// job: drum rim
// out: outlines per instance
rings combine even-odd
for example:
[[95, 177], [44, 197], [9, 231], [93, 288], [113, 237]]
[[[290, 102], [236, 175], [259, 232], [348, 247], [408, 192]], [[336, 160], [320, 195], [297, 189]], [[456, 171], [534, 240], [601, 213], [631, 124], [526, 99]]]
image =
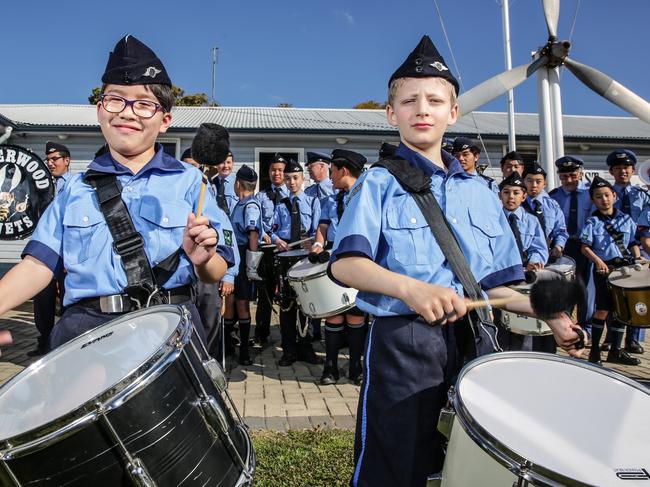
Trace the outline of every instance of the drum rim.
[[[327, 274], [327, 264], [322, 271], [318, 271], [317, 273], [306, 276], [298, 277], [291, 277], [291, 271], [294, 267], [299, 265], [305, 262], [305, 261], [309, 262], [309, 258], [304, 258], [294, 264], [287, 272], [287, 279], [291, 282], [304, 282], [328, 275]], [[313, 264], [319, 266], [327, 263]]]
[[552, 487], [558, 484], [579, 487], [595, 487], [594, 485], [575, 480], [535, 463], [513, 451], [481, 426], [475, 419], [464, 404], [458, 386], [467, 373], [477, 366], [489, 361], [517, 358], [533, 358], [564, 363], [597, 372], [628, 385], [650, 396], [650, 390], [639, 383], [617, 372], [594, 365], [582, 360], [550, 354], [537, 352], [500, 352], [476, 358], [464, 366], [458, 376], [455, 387], [450, 392], [450, 401], [453, 406], [455, 416], [468, 436], [484, 451], [493, 459], [517, 476], [525, 476], [526, 480], [534, 481], [536, 485]]
[[[189, 311], [184, 306], [170, 305], [158, 305], [128, 313], [129, 317], [137, 317], [151, 313], [152, 310], [177, 314], [179, 318], [179, 323], [158, 349], [154, 350], [145, 361], [132, 370], [114, 385], [110, 386], [99, 394], [91, 398], [73, 410], [49, 422], [8, 438], [0, 439], [0, 460], [8, 460], [32, 453], [59, 441], [98, 419], [102, 414], [106, 414], [127, 402], [150, 384], [166, 370], [176, 360], [190, 340], [192, 328]], [[92, 333], [97, 333], [118, 321], [123, 321], [125, 314], [76, 337], [68, 343], [79, 342]], [[18, 382], [20, 376], [44, 365], [45, 356], [32, 364], [2, 386], [4, 388]]]

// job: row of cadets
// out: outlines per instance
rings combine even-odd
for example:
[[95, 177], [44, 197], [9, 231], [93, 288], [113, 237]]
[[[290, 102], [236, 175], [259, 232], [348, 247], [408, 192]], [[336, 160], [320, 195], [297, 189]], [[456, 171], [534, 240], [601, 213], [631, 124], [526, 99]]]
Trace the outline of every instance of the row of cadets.
[[457, 137], [453, 142], [451, 150], [452, 155], [458, 160], [465, 171], [469, 174], [474, 176], [496, 194], [499, 195], [499, 187], [493, 179], [478, 172], [476, 168], [480, 158], [481, 148], [472, 140], [465, 137]]
[[[321, 385], [329, 385], [334, 384], [339, 380], [338, 355], [340, 349], [344, 347], [347, 341], [349, 349], [349, 363], [348, 378], [357, 385], [361, 384], [363, 373], [363, 369], [361, 361], [367, 331], [365, 313], [356, 306], [342, 314], [325, 318], [325, 348], [326, 354], [324, 368], [320, 381]], [[338, 223], [345, 210], [345, 200], [354, 184], [363, 171], [367, 160], [363, 155], [349, 150], [334, 149], [331, 156], [331, 175], [333, 186], [339, 192], [330, 195], [325, 199], [321, 211], [319, 224], [311, 251], [317, 253], [331, 249], [335, 239]]]
[[[650, 206], [647, 206], [641, 213], [637, 222], [638, 235], [642, 249], [642, 256], [650, 260]], [[638, 171], [639, 176], [646, 185], [644, 189], [647, 194], [650, 187], [650, 159], [649, 159], [640, 164]]]
[[[271, 241], [275, 244], [279, 251], [285, 251], [289, 249], [288, 244], [296, 242], [309, 237], [314, 237], [319, 222], [321, 209], [318, 198], [306, 195], [303, 191], [304, 175], [302, 166], [294, 160], [289, 160], [284, 168], [285, 182], [290, 195], [279, 202], [275, 207], [271, 231]], [[295, 299], [289, 298], [291, 291], [287, 281], [282, 281], [284, 288], [283, 298], [280, 303], [280, 324], [283, 354], [279, 362], [279, 366], [289, 366], [297, 360], [304, 361], [311, 364], [321, 364], [323, 360], [316, 356], [306, 330], [306, 316], [299, 311]], [[296, 319], [298, 314], [300, 331], [298, 333]]]
[[[525, 270], [533, 271], [542, 269], [548, 260], [549, 254], [545, 236], [540, 223], [536, 217], [525, 211], [522, 205], [527, 196], [527, 188], [522, 177], [518, 172], [514, 172], [499, 184], [499, 194], [510, 229], [514, 235], [516, 244]], [[497, 323], [500, 327], [500, 343], [505, 350], [533, 350], [533, 336], [525, 336], [508, 331], [499, 320], [500, 313], [495, 309], [495, 315]]]
[[[581, 251], [594, 265], [593, 277], [596, 291], [595, 310], [591, 319], [592, 331], [592, 342], [589, 357], [590, 362], [600, 364], [600, 341], [609, 312], [612, 311], [612, 300], [607, 284], [607, 277], [611, 270], [630, 263], [631, 258], [640, 259], [638, 243], [635, 239], [636, 226], [631, 217], [615, 207], [616, 193], [611, 184], [597, 175], [591, 182], [589, 193], [596, 209], [586, 222], [581, 234]], [[630, 365], [639, 365], [640, 361], [621, 348], [625, 327], [611, 316], [607, 329], [611, 337], [611, 345], [606, 361]]]
[[[236, 173], [235, 190], [238, 200], [232, 211], [231, 219], [236, 241], [241, 259], [238, 273], [235, 279], [234, 296], [239, 333], [239, 364], [244, 366], [253, 364], [248, 351], [251, 322], [250, 302], [254, 297], [254, 286], [249, 276], [254, 278], [258, 277], [255, 271], [257, 266], [251, 264], [251, 257], [257, 252], [263, 237], [261, 205], [254, 195], [258, 177], [256, 171], [244, 164]], [[227, 316], [226, 319], [233, 319]]]
[[[229, 266], [237, 265], [237, 249], [224, 244], [224, 230], [232, 231], [231, 224], [210, 198], [205, 198], [204, 215], [195, 217], [202, 177], [199, 171], [167, 155], [155, 139], [171, 125], [173, 100], [172, 83], [161, 61], [150, 48], [130, 34], [117, 43], [110, 55], [102, 80], [102, 92], [97, 107], [98, 121], [109, 150], [91, 162], [86, 172], [73, 175], [44, 213], [23, 253], [23, 260], [9, 271], [0, 282], [0, 314], [7, 312], [42, 289], [65, 269], [65, 311], [51, 333], [50, 346], [54, 348], [136, 307], [137, 299], [143, 307], [149, 298], [185, 305], [190, 311], [199, 333], [203, 331], [198, 314], [191, 298], [191, 284], [197, 279], [213, 282], [220, 280]], [[96, 192], [89, 177], [114, 177], [121, 191], [120, 196], [142, 240], [144, 265], [128, 268], [128, 280], [125, 260], [117, 252], [104, 215], [99, 208]], [[148, 277], [146, 271], [172, 255], [178, 255], [177, 266], [166, 269], [164, 278]], [[151, 286], [163, 288], [154, 297]]]
[[[287, 162], [281, 155], [276, 153], [270, 162], [268, 173], [271, 184], [269, 188], [259, 191], [255, 196], [262, 209], [262, 221], [265, 243], [270, 244], [274, 212], [280, 201], [289, 196], [289, 192], [284, 182], [284, 170]], [[273, 300], [275, 295], [278, 278], [275, 274], [273, 266], [273, 252], [266, 252], [261, 264], [266, 270], [263, 281], [257, 287], [257, 306], [255, 318], [255, 341], [262, 345], [267, 344], [270, 333], [270, 326]]]
[[[331, 158], [328, 154], [319, 152], [307, 152], [307, 167], [311, 179], [314, 183], [305, 189], [305, 194], [318, 198], [322, 209], [329, 196], [337, 192], [330, 177], [330, 170]], [[322, 337], [321, 328], [321, 319], [310, 318], [310, 322], [312, 327], [312, 340], [315, 342], [320, 341]]]
[[[464, 293], [416, 202], [387, 169], [378, 166], [364, 172], [351, 190], [346, 209], [339, 223], [328, 272], [335, 281], [359, 289], [355, 303], [362, 310], [376, 316], [370, 327], [366, 343], [363, 386], [359, 401], [355, 442], [355, 468], [351, 483], [353, 487], [382, 485], [424, 487], [428, 477], [442, 469], [444, 438], [435, 430], [439, 414], [447, 399], [447, 392], [464, 360], [464, 347], [455, 340], [469, 329]], [[457, 99], [459, 84], [429, 38], [425, 35], [416, 48], [390, 78], [387, 111], [387, 122], [399, 129], [401, 143], [394, 156], [405, 170], [418, 169], [431, 178], [430, 189], [440, 206], [476, 279], [489, 297], [516, 297], [517, 293], [505, 286], [524, 279], [521, 260], [518, 253], [512, 251], [516, 244], [498, 200], [485, 185], [466, 173], [455, 158], [441, 150], [442, 138], [448, 126], [456, 122], [459, 114]], [[564, 314], [547, 321], [562, 347], [577, 355], [572, 345], [579, 339], [569, 318]], [[480, 347], [478, 354], [495, 351], [492, 324], [483, 322], [476, 329], [482, 340], [468, 344]], [[507, 306], [508, 311], [532, 314], [529, 302], [518, 301]]]
[[[587, 219], [593, 211], [593, 206], [587, 189], [580, 187], [584, 163], [582, 159], [570, 155], [559, 158], [555, 162], [561, 186], [549, 192], [549, 196], [557, 202], [564, 215], [568, 237], [563, 253], [574, 259], [576, 264], [576, 278], [582, 281], [587, 286], [590, 280], [591, 268], [591, 262], [581, 253], [581, 243], [580, 239], [583, 227]], [[588, 325], [589, 311], [593, 302], [593, 292], [588, 292], [587, 302], [577, 304], [577, 319], [579, 324]]]
[[[49, 338], [54, 325], [57, 298], [63, 301], [64, 291], [64, 277], [63, 272], [58, 278], [52, 279], [48, 285], [33, 297], [34, 322], [39, 334], [37, 341], [37, 348], [26, 353], [29, 357], [40, 356], [47, 353]], [[71, 176], [69, 168], [71, 160], [70, 150], [64, 145], [56, 142], [47, 141], [45, 151], [45, 161], [55, 182], [55, 194], [59, 194]]]

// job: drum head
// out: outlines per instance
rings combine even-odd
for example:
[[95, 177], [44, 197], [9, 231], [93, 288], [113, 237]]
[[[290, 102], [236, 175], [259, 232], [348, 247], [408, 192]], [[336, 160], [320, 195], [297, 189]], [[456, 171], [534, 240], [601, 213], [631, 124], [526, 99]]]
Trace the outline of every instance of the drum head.
[[626, 266], [611, 272], [608, 278], [609, 282], [614, 286], [629, 289], [637, 289], [650, 288], [650, 269], [644, 265], [636, 265], [634, 266]]
[[108, 390], [136, 370], [167, 342], [180, 323], [181, 313], [180, 308], [165, 306], [159, 308], [140, 311], [119, 318], [82, 335], [60, 347], [20, 373], [0, 389], [0, 439], [6, 439], [42, 426], [75, 410], [85, 403]]
[[296, 260], [297, 258], [301, 258], [306, 257], [309, 253], [309, 251], [302, 249], [294, 249], [283, 252], [279, 253], [275, 256], [279, 259], [287, 259]]
[[304, 259], [292, 266], [287, 274], [290, 279], [303, 279], [307, 277], [313, 276], [325, 273], [327, 269], [328, 263], [316, 263], [314, 264], [310, 263], [308, 259]]
[[546, 266], [546, 268], [555, 270], [563, 274], [575, 271], [576, 265], [575, 260], [568, 256], [564, 255], [559, 257], [551, 263]]
[[648, 446], [650, 439], [650, 391], [623, 376], [574, 360], [545, 354], [513, 352], [491, 355], [474, 361], [464, 368], [458, 380], [456, 400], [456, 409], [465, 428], [478, 444], [489, 442], [508, 458], [519, 457], [534, 463], [533, 472], [553, 473], [590, 485], [613, 485], [618, 481], [617, 470], [649, 468]]

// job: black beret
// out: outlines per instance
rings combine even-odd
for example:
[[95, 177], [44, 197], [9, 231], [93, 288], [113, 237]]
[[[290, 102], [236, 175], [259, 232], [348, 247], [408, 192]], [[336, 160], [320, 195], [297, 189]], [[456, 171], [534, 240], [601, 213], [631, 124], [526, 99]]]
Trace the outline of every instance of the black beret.
[[636, 155], [632, 151], [625, 149], [617, 149], [610, 153], [607, 157], [606, 162], [609, 167], [623, 165], [627, 166], [632, 165], [632, 166], [636, 165], [637, 161]]
[[328, 164], [332, 161], [329, 155], [325, 153], [317, 152], [308, 152], [306, 153], [307, 157], [307, 165], [308, 165], [315, 162], [322, 162]]
[[469, 149], [474, 149], [480, 153], [480, 149], [476, 143], [472, 139], [464, 137], [457, 137], [454, 141], [452, 147], [452, 153], [458, 153], [464, 150]]
[[283, 156], [278, 153], [275, 153], [270, 162], [270, 164], [278, 163], [282, 163], [286, 165], [288, 162]]
[[501, 181], [499, 185], [499, 190], [503, 190], [504, 187], [509, 186], [521, 187], [526, 191], [527, 189], [524, 182], [522, 177], [517, 172], [513, 172], [513, 173]]
[[499, 165], [503, 166], [507, 160], [516, 160], [522, 162], [523, 162], [523, 158], [522, 157], [518, 152], [514, 151], [510, 151], [505, 155], [502, 158]]
[[453, 149], [453, 143], [452, 139], [444, 138], [442, 142], [441, 149], [451, 154]]
[[578, 157], [570, 156], [563, 156], [555, 161], [555, 164], [558, 170], [558, 173], [570, 173], [582, 168], [584, 165], [584, 161]]
[[296, 161], [292, 159], [287, 162], [286, 163], [284, 171], [285, 174], [290, 173], [303, 173], [303, 169], [299, 162]]
[[452, 75], [443, 58], [438, 51], [429, 37], [425, 35], [413, 51], [408, 56], [401, 66], [396, 70], [390, 78], [388, 83], [389, 87], [393, 81], [400, 78], [405, 78], [438, 77], [448, 80], [454, 87], [457, 95], [459, 91], [459, 84], [456, 78]]
[[392, 144], [385, 142], [383, 142], [379, 150], [379, 157], [382, 158], [387, 158], [395, 155], [396, 151], [397, 151], [398, 147]]
[[137, 85], [158, 84], [172, 86], [171, 81], [162, 62], [150, 48], [132, 35], [127, 35], [118, 41], [110, 55], [101, 81], [106, 84], [125, 85]]
[[181, 156], [181, 160], [183, 161], [187, 159], [192, 159], [192, 156], [191, 147], [187, 147], [183, 152]]
[[538, 175], [542, 175], [546, 178], [547, 174], [546, 172], [541, 165], [537, 162], [533, 162], [530, 164], [526, 164], [524, 170], [523, 175], [524, 179], [528, 174]]
[[249, 182], [257, 182], [258, 176], [254, 169], [244, 164], [236, 173], [236, 179]]
[[591, 182], [589, 189], [590, 198], [591, 197], [593, 197], [593, 194], [596, 189], [605, 187], [609, 188], [613, 190], [613, 186], [605, 179], [597, 175], [596, 175]]
[[359, 153], [350, 150], [340, 149], [334, 149], [332, 152], [332, 162], [339, 166], [345, 166], [351, 169], [359, 171], [363, 169], [367, 161], [366, 157]]
[[70, 156], [70, 152], [68, 148], [64, 145], [56, 142], [47, 141], [45, 150], [46, 156], [53, 153], [58, 152], [65, 156]]

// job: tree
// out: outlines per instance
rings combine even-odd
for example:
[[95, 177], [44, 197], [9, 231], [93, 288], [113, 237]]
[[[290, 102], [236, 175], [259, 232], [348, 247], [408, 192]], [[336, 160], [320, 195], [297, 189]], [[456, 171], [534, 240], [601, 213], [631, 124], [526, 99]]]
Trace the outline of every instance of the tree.
[[362, 102], [354, 106], [353, 105], [353, 109], [385, 109], [387, 102], [381, 103], [374, 100], [368, 100], [363, 102]]
[[[219, 103], [209, 103], [207, 94], [203, 93], [195, 93], [186, 95], [183, 89], [173, 85], [172, 88], [172, 93], [174, 94], [176, 106], [219, 106]], [[101, 93], [101, 87], [97, 87], [92, 90], [92, 94], [88, 98], [90, 104], [97, 104], [99, 101], [99, 97]]]
[[294, 105], [290, 103], [282, 102], [277, 105], [277, 107], [282, 108], [293, 108]]

